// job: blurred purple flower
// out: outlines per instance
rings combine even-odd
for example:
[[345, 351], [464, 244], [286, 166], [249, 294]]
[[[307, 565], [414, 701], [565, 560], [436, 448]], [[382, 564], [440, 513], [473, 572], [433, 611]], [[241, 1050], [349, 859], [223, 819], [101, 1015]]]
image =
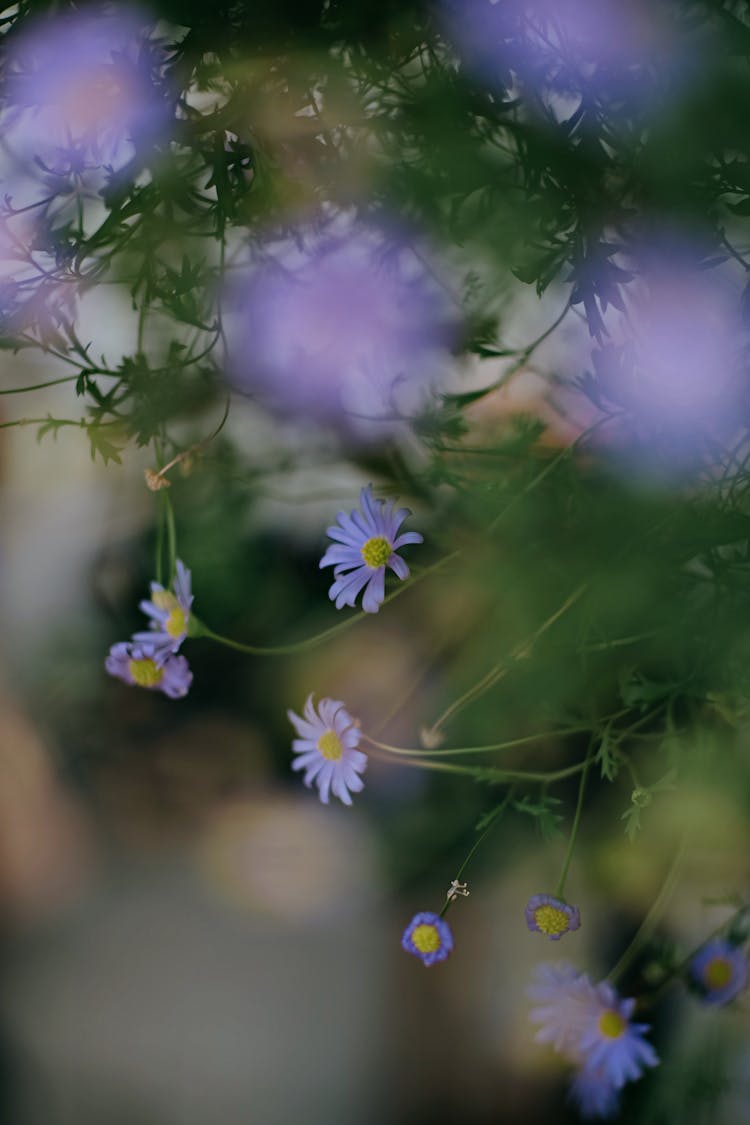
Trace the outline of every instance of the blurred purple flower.
[[406, 562], [395, 552], [405, 545], [423, 543], [422, 534], [415, 532], [398, 533], [400, 526], [410, 514], [409, 509], [399, 509], [394, 512], [392, 501], [374, 500], [371, 486], [369, 485], [360, 492], [360, 509], [356, 509], [349, 515], [342, 511], [337, 516], [338, 525], [327, 528], [327, 535], [337, 542], [328, 548], [320, 562], [319, 567], [333, 566], [335, 580], [329, 590], [329, 596], [339, 610], [345, 605], [354, 606], [357, 598], [363, 589], [362, 607], [365, 612], [376, 613], [384, 598], [385, 569], [387, 565], [401, 580], [408, 578], [410, 572]]
[[405, 951], [420, 958], [426, 967], [447, 959], [453, 949], [453, 937], [448, 924], [438, 914], [431, 912], [420, 912], [415, 915], [406, 928], [402, 937], [401, 945]]
[[174, 699], [183, 698], [189, 690], [193, 678], [186, 657], [170, 655], [163, 661], [157, 661], [157, 653], [152, 645], [131, 642], [121, 642], [112, 646], [105, 662], [106, 672], [128, 684], [162, 692], [170, 698]]
[[743, 335], [738, 297], [721, 277], [683, 265], [676, 257], [648, 263], [639, 284], [629, 286], [629, 308], [617, 327], [610, 332], [610, 341], [592, 354], [593, 372], [583, 380], [584, 391], [602, 407], [615, 406], [615, 418], [609, 427], [601, 430], [602, 439], [615, 452], [632, 461], [636, 456], [649, 471], [680, 471], [699, 464], [711, 447], [731, 440], [737, 429], [747, 421], [750, 403], [742, 368]]
[[26, 162], [39, 164], [48, 171], [63, 176], [103, 166], [121, 167], [132, 155], [135, 146], [156, 138], [167, 122], [167, 102], [153, 79], [159, 63], [142, 29], [144, 21], [132, 11], [108, 14], [66, 13], [35, 21], [8, 42], [6, 93], [7, 104], [6, 139], [17, 157]]
[[548, 894], [536, 894], [530, 898], [525, 908], [525, 914], [527, 926], [530, 930], [539, 932], [547, 936], [552, 940], [559, 940], [567, 932], [577, 930], [580, 926], [580, 915], [578, 907], [571, 906], [559, 899]]
[[403, 235], [372, 226], [350, 224], [347, 232], [316, 234], [307, 229], [298, 231], [294, 250], [289, 242], [282, 248], [280, 261], [267, 260], [243, 280], [233, 282], [228, 294], [231, 381], [237, 389], [255, 396], [280, 415], [302, 417], [336, 425], [351, 438], [366, 439], [390, 434], [423, 407], [453, 337], [444, 297]]
[[691, 960], [688, 972], [691, 981], [696, 987], [705, 1003], [720, 1006], [728, 1003], [747, 987], [749, 974], [747, 957], [743, 951], [724, 938], [719, 938], [707, 943]]
[[360, 739], [359, 723], [349, 714], [342, 702], [325, 698], [315, 708], [312, 693], [306, 700], [302, 717], [290, 710], [286, 713], [300, 738], [293, 740], [292, 746], [295, 757], [292, 764], [292, 770], [305, 770], [304, 783], [309, 788], [314, 781], [318, 788], [321, 802], [328, 805], [330, 791], [346, 805], [352, 805], [350, 792], [359, 793], [365, 786], [360, 776], [366, 768], [368, 755], [357, 749]]
[[530, 997], [542, 1005], [531, 1010], [531, 1020], [541, 1025], [535, 1040], [549, 1043], [577, 1068], [571, 1091], [585, 1116], [608, 1116], [617, 1109], [617, 1093], [627, 1082], [639, 1079], [646, 1068], [658, 1065], [659, 1059], [650, 1043], [644, 1037], [649, 1025], [630, 1022], [636, 1000], [621, 998], [607, 981], [594, 985], [586, 974], [580, 973], [567, 964], [538, 966], [535, 982], [529, 990]]
[[609, 1079], [616, 1089], [641, 1077], [645, 1068], [658, 1065], [659, 1059], [650, 1043], [645, 1040], [644, 1035], [649, 1029], [649, 1025], [630, 1022], [635, 1006], [635, 999], [621, 999], [615, 989], [605, 981], [595, 986], [596, 1003], [592, 1005], [592, 1009], [580, 1036], [579, 1047], [584, 1059], [583, 1071], [597, 1073]]
[[647, 63], [660, 62], [662, 77], [665, 68], [680, 55], [675, 34], [657, 5], [644, 0], [525, 0], [443, 0], [443, 22], [449, 38], [457, 45], [468, 68], [491, 85], [511, 87], [516, 77], [539, 93], [548, 88], [564, 93], [593, 92], [597, 77], [602, 77], [603, 89], [616, 96], [625, 91], [636, 95], [644, 83], [643, 74], [633, 74], [633, 68], [643, 68]]
[[191, 589], [191, 573], [178, 558], [176, 562], [176, 573], [172, 591], [167, 590], [157, 582], [151, 582], [151, 599], [142, 601], [139, 607], [151, 620], [151, 630], [134, 634], [133, 641], [152, 646], [158, 663], [162, 663], [172, 654], [176, 653], [187, 636], [190, 616], [190, 610], [193, 600]]

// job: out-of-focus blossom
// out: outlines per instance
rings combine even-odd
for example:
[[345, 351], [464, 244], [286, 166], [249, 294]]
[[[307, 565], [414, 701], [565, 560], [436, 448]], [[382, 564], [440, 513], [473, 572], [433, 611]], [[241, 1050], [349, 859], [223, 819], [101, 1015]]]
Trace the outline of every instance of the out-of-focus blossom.
[[5, 95], [6, 103], [5, 137], [10, 149], [22, 163], [36, 164], [54, 175], [67, 176], [105, 165], [116, 169], [127, 163], [136, 147], [155, 139], [167, 122], [167, 102], [153, 80], [159, 64], [142, 29], [143, 21], [132, 11], [106, 14], [67, 13], [39, 19], [8, 43]]
[[105, 662], [106, 672], [128, 684], [162, 692], [170, 698], [175, 699], [183, 698], [189, 690], [193, 677], [186, 659], [183, 655], [168, 655], [164, 660], [157, 660], [157, 653], [155, 647], [144, 643], [130, 642], [121, 642], [112, 646]]
[[570, 1094], [578, 1109], [580, 1114], [584, 1119], [597, 1118], [607, 1118], [613, 1116], [619, 1108], [619, 1091], [612, 1083], [605, 1071], [584, 1069], [577, 1072], [571, 1081]]
[[529, 997], [540, 1005], [531, 1009], [530, 1018], [532, 1022], [540, 1025], [535, 1037], [536, 1042], [551, 1044], [555, 1050], [572, 1062], [581, 1062], [579, 1043], [591, 1011], [596, 1007], [595, 989], [588, 976], [575, 969], [568, 962], [539, 964], [535, 969], [534, 982], [527, 990]]
[[301, 229], [293, 248], [287, 241], [277, 261], [266, 260], [243, 280], [234, 280], [227, 297], [231, 381], [237, 389], [254, 396], [278, 414], [335, 425], [350, 438], [365, 440], [391, 435], [422, 409], [444, 365], [453, 335], [444, 297], [403, 235], [370, 226], [352, 224], [342, 233], [317, 234]]
[[586, 974], [580, 973], [567, 964], [538, 966], [535, 981], [529, 990], [530, 997], [542, 1005], [531, 1010], [531, 1021], [541, 1025], [535, 1037], [537, 1041], [549, 1043], [578, 1069], [571, 1090], [584, 1116], [609, 1116], [617, 1109], [619, 1091], [626, 1083], [640, 1078], [646, 1068], [658, 1065], [659, 1059], [650, 1043], [644, 1037], [649, 1025], [630, 1022], [636, 1001], [621, 998], [607, 981], [594, 985]]
[[431, 912], [420, 912], [415, 915], [406, 928], [402, 937], [402, 948], [407, 952], [420, 958], [424, 965], [428, 967], [447, 958], [453, 949], [453, 937], [448, 924], [438, 914]]
[[648, 263], [638, 283], [629, 287], [628, 311], [610, 328], [608, 341], [592, 353], [592, 369], [582, 380], [583, 389], [595, 404], [612, 415], [612, 421], [601, 427], [597, 440], [631, 463], [657, 474], [685, 471], [702, 463], [713, 449], [729, 441], [750, 415], [750, 398], [742, 367], [744, 343], [739, 298], [720, 274], [683, 265], [677, 257], [668, 256], [662, 261]]
[[649, 1025], [630, 1022], [635, 1006], [635, 1000], [631, 998], [621, 999], [613, 987], [605, 981], [595, 986], [596, 1006], [592, 1005], [592, 1009], [580, 1037], [579, 1046], [584, 1058], [583, 1070], [600, 1074], [610, 1080], [616, 1089], [641, 1077], [645, 1068], [658, 1065], [659, 1059], [650, 1043], [643, 1036], [649, 1029]]
[[580, 926], [580, 913], [578, 907], [571, 906], [559, 899], [548, 894], [536, 894], [530, 898], [525, 908], [526, 923], [530, 930], [539, 932], [547, 936], [552, 940], [559, 940], [567, 932], [577, 930]]
[[173, 585], [173, 591], [167, 590], [157, 582], [151, 582], [151, 599], [142, 601], [139, 608], [151, 618], [151, 630], [134, 634], [133, 641], [151, 646], [159, 663], [163, 663], [172, 654], [176, 653], [188, 634], [190, 611], [193, 600], [191, 589], [191, 573], [178, 558], [176, 562], [176, 573]]
[[367, 765], [367, 755], [358, 749], [360, 738], [359, 724], [349, 713], [342, 702], [325, 698], [315, 708], [312, 693], [306, 700], [302, 717], [290, 710], [286, 713], [300, 738], [293, 740], [292, 747], [295, 757], [292, 763], [292, 770], [305, 770], [304, 783], [309, 788], [315, 781], [322, 803], [328, 804], [331, 792], [346, 805], [352, 805], [350, 792], [359, 792], [365, 787], [361, 777]]
[[720, 1006], [729, 1003], [748, 986], [748, 963], [745, 953], [725, 939], [718, 938], [706, 944], [693, 958], [688, 971], [690, 980], [696, 987], [705, 1003]]
[[550, 89], [563, 94], [599, 91], [615, 96], [638, 93], [644, 87], [643, 68], [660, 61], [662, 80], [665, 69], [681, 57], [683, 50], [659, 5], [643, 0], [513, 0], [443, 0], [443, 22], [448, 38], [456, 45], [467, 68], [490, 85], [512, 87], [516, 78], [539, 94]]
[[409, 508], [394, 511], [393, 502], [373, 499], [372, 486], [368, 485], [360, 493], [360, 509], [356, 509], [349, 515], [342, 511], [337, 514], [337, 524], [327, 529], [327, 535], [337, 543], [328, 548], [320, 562], [320, 567], [333, 566], [335, 580], [329, 591], [329, 596], [339, 610], [345, 605], [354, 606], [359, 593], [364, 590], [361, 607], [367, 612], [376, 613], [384, 598], [385, 569], [387, 565], [401, 580], [408, 578], [410, 572], [406, 562], [396, 553], [403, 545], [423, 543], [422, 534], [415, 532], [398, 533], [400, 526], [410, 514]]

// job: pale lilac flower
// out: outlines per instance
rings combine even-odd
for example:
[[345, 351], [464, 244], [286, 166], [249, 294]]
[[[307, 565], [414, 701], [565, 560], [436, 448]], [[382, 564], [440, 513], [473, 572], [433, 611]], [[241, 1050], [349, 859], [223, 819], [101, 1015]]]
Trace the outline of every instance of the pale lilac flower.
[[707, 943], [691, 960], [688, 972], [690, 980], [696, 987], [705, 1003], [719, 1006], [729, 1003], [747, 987], [749, 974], [747, 957], [742, 950], [722, 937]]
[[254, 396], [278, 414], [334, 425], [351, 438], [368, 440], [393, 434], [423, 408], [446, 361], [453, 336], [444, 295], [429, 275], [403, 233], [351, 222], [330, 224], [323, 232], [301, 227], [294, 241], [282, 244], [274, 261], [269, 243], [266, 260], [243, 279], [234, 279], [226, 299], [231, 383], [239, 390]]
[[[472, 73], [489, 85], [510, 88], [517, 79], [540, 95], [551, 90], [563, 95], [598, 94], [615, 98], [627, 95], [642, 104], [650, 91], [652, 98], [662, 94], [665, 72], [684, 73], [689, 56], [688, 45], [650, 0], [461, 0], [442, 0], [443, 25], [449, 40], [459, 48], [461, 59]], [[649, 74], [648, 68], [659, 62], [660, 70]]]
[[346, 805], [352, 805], [350, 792], [358, 793], [365, 787], [361, 777], [367, 765], [367, 755], [358, 749], [360, 738], [359, 724], [349, 713], [342, 702], [325, 697], [315, 708], [312, 693], [306, 700], [302, 717], [290, 710], [286, 713], [300, 738], [293, 740], [292, 747], [295, 757], [292, 764], [292, 770], [305, 770], [304, 783], [309, 788], [315, 781], [322, 802], [328, 805], [331, 792]]
[[121, 642], [112, 646], [105, 662], [106, 672], [128, 684], [162, 692], [170, 698], [175, 699], [183, 698], [187, 694], [193, 679], [186, 657], [169, 655], [164, 660], [157, 660], [157, 653], [152, 645], [130, 642]]
[[656, 476], [682, 474], [713, 460], [713, 450], [731, 441], [750, 417], [750, 401], [744, 369], [746, 334], [741, 322], [739, 296], [730, 279], [717, 270], [705, 270], [688, 254], [667, 253], [654, 256], [639, 270], [639, 281], [629, 284], [627, 312], [608, 325], [608, 341], [592, 353], [592, 369], [580, 382], [587, 396], [611, 415], [613, 420], [599, 427], [595, 441], [631, 468]]
[[327, 529], [328, 537], [336, 541], [325, 553], [319, 567], [333, 566], [335, 580], [329, 591], [329, 596], [339, 610], [345, 605], [354, 606], [357, 598], [363, 589], [362, 607], [365, 612], [377, 612], [384, 598], [385, 569], [387, 565], [401, 580], [408, 578], [410, 572], [406, 563], [396, 552], [405, 545], [423, 543], [422, 534], [415, 532], [398, 533], [402, 523], [410, 514], [409, 508], [394, 510], [393, 502], [373, 499], [372, 486], [369, 485], [360, 492], [360, 509], [356, 509], [349, 515], [342, 511], [337, 514], [337, 524]]
[[7, 101], [6, 140], [17, 157], [32, 167], [35, 163], [55, 175], [65, 176], [105, 165], [118, 169], [133, 155], [136, 146], [156, 139], [167, 121], [167, 103], [153, 80], [161, 64], [143, 32], [143, 21], [133, 11], [96, 15], [85, 12], [69, 12], [33, 21], [17, 36], [9, 37], [5, 88]]
[[552, 940], [559, 940], [567, 932], [577, 930], [580, 926], [580, 913], [578, 907], [569, 905], [561, 900], [549, 894], [536, 894], [530, 898], [525, 908], [525, 916], [527, 925], [530, 930], [539, 932], [547, 936]]
[[425, 966], [428, 967], [447, 958], [453, 949], [453, 937], [448, 923], [435, 912], [420, 912], [415, 915], [406, 928], [402, 937], [401, 945], [405, 951], [420, 958]]
[[178, 558], [176, 562], [176, 572], [172, 590], [167, 590], [157, 582], [151, 582], [151, 599], [142, 601], [139, 607], [151, 620], [150, 630], [134, 634], [133, 640], [151, 646], [154, 650], [157, 660], [162, 661], [177, 652], [188, 634], [191, 606], [194, 599], [191, 590], [191, 573]]
[[618, 1089], [628, 1082], [640, 1078], [646, 1067], [658, 1066], [659, 1059], [650, 1043], [643, 1036], [649, 1029], [649, 1025], [630, 1022], [635, 1006], [635, 999], [621, 999], [613, 987], [605, 981], [595, 986], [596, 1001], [580, 1037], [579, 1046], [584, 1059], [583, 1067], [585, 1071], [600, 1072]]
[[596, 995], [594, 986], [587, 975], [573, 968], [569, 963], [542, 963], [535, 968], [534, 983], [527, 989], [529, 997], [540, 1006], [531, 1009], [530, 1018], [532, 1022], [541, 1025], [534, 1038], [537, 1042], [550, 1044], [569, 1061], [576, 1063], [581, 1061], [579, 1042], [591, 1012], [596, 1009]]
[[607, 981], [594, 985], [586, 974], [580, 973], [567, 964], [537, 966], [535, 982], [529, 990], [530, 997], [540, 1005], [531, 1010], [531, 1021], [540, 1025], [535, 1037], [537, 1041], [549, 1043], [577, 1068], [571, 1091], [585, 1116], [608, 1116], [617, 1109], [619, 1091], [628, 1082], [641, 1078], [645, 1068], [656, 1066], [659, 1060], [652, 1046], [644, 1037], [649, 1025], [631, 1022], [635, 1000], [621, 998]]
[[584, 1119], [597, 1118], [607, 1118], [613, 1116], [619, 1108], [620, 1090], [614, 1086], [605, 1071], [584, 1069], [577, 1072], [571, 1081], [570, 1094], [578, 1109], [580, 1114]]

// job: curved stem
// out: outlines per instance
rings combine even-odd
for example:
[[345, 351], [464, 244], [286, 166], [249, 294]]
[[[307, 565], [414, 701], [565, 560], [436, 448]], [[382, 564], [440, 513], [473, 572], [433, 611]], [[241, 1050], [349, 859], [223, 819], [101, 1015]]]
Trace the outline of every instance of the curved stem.
[[584, 764], [579, 786], [577, 802], [574, 818], [561, 872], [554, 895], [564, 901], [564, 891], [580, 824], [583, 802], [588, 771], [593, 759], [594, 738], [592, 737]]
[[[455, 882], [459, 882], [466, 868], [478, 849], [502, 815], [511, 800], [513, 791], [511, 787], [504, 798], [489, 815], [483, 830], [469, 851], [461, 865], [455, 877]], [[440, 912], [440, 917], [444, 917], [455, 899], [448, 897]]]
[[363, 732], [363, 737], [372, 745], [380, 749], [396, 755], [414, 757], [429, 757], [429, 758], [508, 750], [540, 741], [580, 733], [585, 733], [591, 729], [591, 724], [576, 726], [543, 732], [497, 743], [478, 746], [441, 749], [432, 751], [423, 749], [396, 747], [379, 741]]

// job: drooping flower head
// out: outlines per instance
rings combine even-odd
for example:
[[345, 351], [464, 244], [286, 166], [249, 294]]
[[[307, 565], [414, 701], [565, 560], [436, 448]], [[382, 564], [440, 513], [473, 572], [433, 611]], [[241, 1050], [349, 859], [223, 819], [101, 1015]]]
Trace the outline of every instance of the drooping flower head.
[[150, 646], [154, 649], [157, 660], [162, 661], [179, 650], [188, 633], [191, 606], [194, 599], [191, 590], [191, 573], [178, 558], [176, 562], [176, 572], [172, 590], [168, 590], [156, 582], [151, 582], [151, 599], [142, 601], [139, 607], [151, 620], [151, 630], [135, 633], [133, 640]]
[[586, 974], [580, 973], [567, 964], [539, 966], [529, 996], [541, 1005], [531, 1010], [531, 1021], [540, 1025], [535, 1037], [537, 1041], [549, 1043], [578, 1069], [571, 1091], [584, 1116], [609, 1116], [617, 1107], [619, 1090], [628, 1082], [641, 1078], [645, 1068], [657, 1065], [659, 1060], [652, 1046], [644, 1037], [649, 1026], [631, 1022], [635, 1000], [620, 998], [613, 987], [605, 981], [595, 986]]
[[365, 787], [360, 775], [366, 770], [367, 755], [358, 749], [361, 735], [358, 722], [350, 715], [341, 701], [325, 698], [315, 707], [312, 694], [306, 700], [302, 718], [290, 709], [287, 714], [299, 737], [293, 740], [292, 747], [295, 757], [292, 763], [292, 770], [305, 770], [304, 783], [308, 787], [315, 783], [318, 788], [321, 802], [328, 805], [331, 792], [346, 805], [352, 805], [350, 792], [358, 793]]
[[578, 907], [569, 905], [561, 900], [549, 894], [536, 894], [530, 898], [525, 908], [526, 922], [529, 930], [539, 932], [547, 936], [552, 940], [558, 940], [567, 932], [577, 930], [580, 925], [580, 915]]
[[142, 29], [143, 21], [132, 11], [105, 14], [65, 13], [37, 20], [9, 43], [6, 94], [10, 115], [10, 132], [5, 135], [17, 156], [30, 164], [36, 162], [59, 176], [105, 165], [119, 168], [133, 155], [134, 146], [157, 135], [166, 122], [166, 104], [154, 81], [155, 63], [151, 47]]
[[385, 568], [389, 568], [402, 580], [408, 578], [410, 572], [406, 563], [396, 552], [405, 545], [423, 543], [423, 536], [416, 532], [399, 533], [400, 527], [410, 513], [409, 509], [394, 510], [393, 502], [373, 498], [372, 486], [369, 485], [360, 492], [360, 507], [348, 515], [342, 511], [337, 514], [337, 524], [327, 529], [328, 536], [336, 542], [328, 548], [320, 562], [320, 567], [333, 566], [335, 580], [329, 590], [329, 596], [339, 610], [345, 605], [354, 606], [359, 595], [363, 590], [362, 607], [366, 612], [376, 613], [385, 596]]
[[728, 1003], [747, 987], [749, 974], [747, 957], [743, 951], [724, 938], [718, 938], [707, 943], [691, 960], [688, 972], [690, 981], [694, 985], [705, 1003], [720, 1006]]
[[403, 950], [418, 957], [427, 967], [446, 959], [453, 950], [453, 937], [448, 924], [438, 914], [431, 912], [420, 912], [414, 916], [404, 931], [401, 942]]
[[402, 232], [354, 222], [333, 223], [322, 233], [308, 226], [298, 229], [294, 243], [287, 238], [273, 259], [269, 243], [264, 260], [243, 279], [235, 277], [226, 299], [231, 381], [238, 390], [252, 394], [277, 414], [335, 425], [350, 438], [366, 440], [385, 438], [403, 427], [403, 419], [417, 415], [445, 363], [454, 332], [450, 328], [444, 298]]
[[160, 692], [173, 699], [183, 698], [189, 690], [193, 677], [185, 656], [168, 655], [165, 659], [158, 660], [155, 648], [151, 645], [132, 642], [121, 642], [112, 646], [105, 662], [106, 672], [128, 684]]

